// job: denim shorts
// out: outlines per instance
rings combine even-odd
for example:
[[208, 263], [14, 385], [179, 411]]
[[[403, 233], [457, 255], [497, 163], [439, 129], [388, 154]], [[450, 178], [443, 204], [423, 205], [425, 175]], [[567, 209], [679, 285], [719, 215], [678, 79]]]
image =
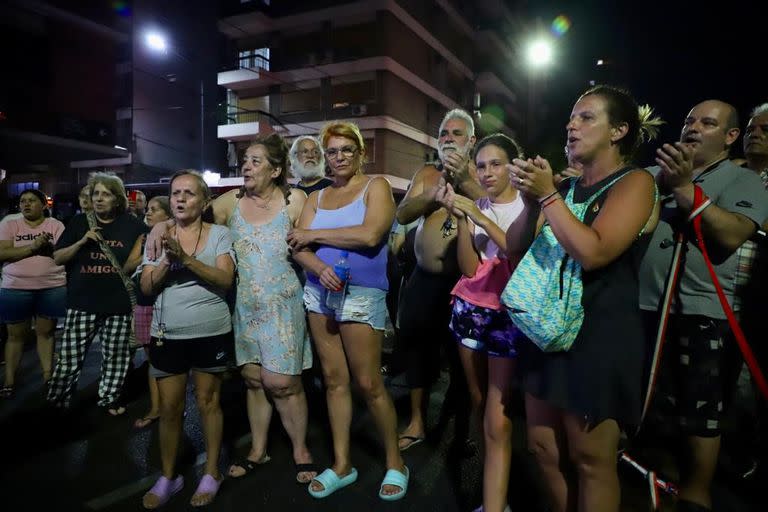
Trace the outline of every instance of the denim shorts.
[[342, 306], [341, 311], [335, 311], [326, 307], [325, 303], [328, 290], [322, 286], [308, 281], [305, 285], [304, 292], [304, 303], [309, 312], [322, 314], [326, 316], [334, 317], [337, 322], [352, 322], [369, 324], [374, 330], [384, 331], [385, 327], [386, 317], [388, 313], [386, 302], [386, 291], [376, 288], [356, 286], [352, 285], [348, 286], [346, 295]]
[[53, 319], [66, 317], [66, 286], [51, 288], [34, 290], [14, 289], [4, 288], [0, 289], [0, 321], [11, 324], [25, 321], [37, 316]]

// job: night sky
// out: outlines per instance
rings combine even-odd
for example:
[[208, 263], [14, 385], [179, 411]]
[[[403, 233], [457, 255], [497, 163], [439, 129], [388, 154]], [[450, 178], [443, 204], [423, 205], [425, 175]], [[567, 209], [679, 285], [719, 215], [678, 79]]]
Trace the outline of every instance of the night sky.
[[[715, 9], [704, 8], [705, 2], [621, 2], [591, 1], [571, 2], [539, 0], [530, 2], [524, 8], [527, 16], [538, 19], [547, 27], [559, 13], [571, 19], [571, 27], [558, 41], [557, 63], [548, 73], [546, 96], [549, 109], [548, 122], [565, 137], [564, 127], [574, 99], [587, 87], [589, 80], [627, 87], [640, 103], [649, 103], [666, 122], [660, 140], [677, 140], [684, 117], [693, 105], [705, 99], [712, 98], [728, 101], [740, 111], [742, 129], [753, 106], [768, 101], [768, 85], [758, 77], [768, 71], [766, 49], [768, 11], [767, 2], [714, 2]], [[610, 61], [609, 67], [598, 68], [595, 61], [600, 58]]]

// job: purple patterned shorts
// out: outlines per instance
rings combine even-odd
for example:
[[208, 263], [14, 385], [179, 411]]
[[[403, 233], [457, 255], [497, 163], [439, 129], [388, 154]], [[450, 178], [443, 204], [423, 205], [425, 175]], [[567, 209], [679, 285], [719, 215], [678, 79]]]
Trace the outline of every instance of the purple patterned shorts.
[[513, 323], [505, 310], [495, 310], [475, 305], [455, 296], [449, 327], [457, 341], [462, 345], [473, 350], [485, 352], [490, 356], [496, 357], [513, 358], [517, 356], [517, 344], [526, 338]]

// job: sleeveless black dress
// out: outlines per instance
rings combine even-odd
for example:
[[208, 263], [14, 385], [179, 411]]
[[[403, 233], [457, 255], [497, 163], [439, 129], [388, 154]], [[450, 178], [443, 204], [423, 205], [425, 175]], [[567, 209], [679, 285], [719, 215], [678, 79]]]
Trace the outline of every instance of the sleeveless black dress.
[[[569, 352], [545, 353], [529, 342], [524, 345], [519, 363], [524, 390], [533, 396], [567, 412], [584, 418], [587, 423], [593, 426], [606, 419], [615, 419], [622, 427], [638, 425], [642, 409], [644, 384], [643, 380], [647, 346], [639, 304], [638, 271], [651, 236], [644, 232], [622, 255], [605, 267], [590, 272], [582, 271], [584, 319], [582, 327]], [[613, 174], [586, 188], [577, 184], [574, 193], [574, 203], [583, 203], [618, 174]], [[589, 226], [597, 216], [607, 194], [608, 189], [589, 205], [583, 221]], [[627, 173], [634, 168], [624, 168], [618, 173]]]

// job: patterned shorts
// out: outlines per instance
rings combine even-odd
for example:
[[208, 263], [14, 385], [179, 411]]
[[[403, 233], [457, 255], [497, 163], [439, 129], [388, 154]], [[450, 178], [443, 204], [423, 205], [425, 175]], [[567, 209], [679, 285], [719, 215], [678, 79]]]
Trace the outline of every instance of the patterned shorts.
[[[695, 315], [672, 315], [668, 323], [666, 340], [654, 399], [656, 420], [667, 424], [671, 422], [677, 424], [682, 434], [703, 437], [715, 437], [720, 435], [721, 421], [723, 414], [724, 378], [723, 374], [724, 364], [723, 341], [729, 329], [727, 321]], [[655, 329], [648, 329], [649, 336], [656, 333]]]
[[496, 357], [513, 358], [517, 356], [517, 344], [526, 339], [513, 323], [505, 310], [495, 310], [475, 305], [455, 296], [449, 327], [457, 341], [462, 345], [473, 350], [485, 352], [490, 356]]

